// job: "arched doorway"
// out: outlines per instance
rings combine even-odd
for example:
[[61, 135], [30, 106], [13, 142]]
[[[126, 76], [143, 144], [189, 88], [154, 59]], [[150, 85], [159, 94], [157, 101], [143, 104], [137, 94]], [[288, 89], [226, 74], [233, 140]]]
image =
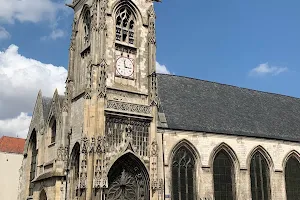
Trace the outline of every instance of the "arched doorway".
[[146, 169], [139, 159], [132, 154], [128, 153], [119, 158], [114, 164], [111, 168], [108, 174], [109, 187], [107, 195], [108, 200], [149, 200], [149, 177]]
[[40, 194], [40, 198], [38, 199], [43, 200], [47, 200], [47, 198], [45, 190], [42, 190]]

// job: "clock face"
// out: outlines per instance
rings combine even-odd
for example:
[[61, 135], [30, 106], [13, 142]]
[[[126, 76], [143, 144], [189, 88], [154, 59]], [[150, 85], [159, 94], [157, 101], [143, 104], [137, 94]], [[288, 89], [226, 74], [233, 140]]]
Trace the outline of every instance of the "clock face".
[[133, 77], [133, 75], [134, 67], [132, 62], [131, 59], [124, 57], [120, 57], [117, 59], [116, 66], [116, 71], [117, 75], [119, 75], [125, 77]]

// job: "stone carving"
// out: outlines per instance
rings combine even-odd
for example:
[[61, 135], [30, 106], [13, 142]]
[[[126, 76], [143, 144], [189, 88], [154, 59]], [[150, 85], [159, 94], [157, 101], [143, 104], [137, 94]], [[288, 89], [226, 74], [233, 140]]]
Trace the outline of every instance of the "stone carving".
[[105, 153], [105, 150], [107, 146], [106, 140], [105, 136], [100, 136], [97, 138], [97, 142], [96, 153], [101, 154], [101, 153]]
[[151, 164], [151, 175], [152, 183], [151, 187], [153, 190], [158, 189], [158, 182], [157, 167], [157, 157], [152, 157], [150, 158]]
[[164, 183], [163, 185], [163, 179], [159, 179], [158, 181], [157, 179], [153, 181], [152, 184], [152, 188], [151, 186], [152, 190], [161, 190], [165, 187], [163, 187]]
[[89, 60], [89, 62], [87, 66], [87, 75], [86, 73], [87, 77], [86, 80], [87, 80], [86, 84], [86, 88], [90, 90], [92, 89], [92, 84], [93, 80], [92, 82], [93, 70], [93, 66], [91, 65], [92, 61], [93, 60]]
[[91, 142], [89, 148], [89, 153], [93, 153], [95, 150], [96, 145], [95, 142], [95, 138], [93, 137], [91, 137]]
[[158, 103], [159, 105], [159, 101], [157, 91], [157, 77], [155, 72], [153, 72], [150, 76], [151, 85], [150, 96], [150, 105], [154, 105], [159, 106]]
[[88, 139], [85, 135], [81, 140], [81, 150], [82, 148], [81, 153], [86, 155], [87, 154], [88, 144]]
[[107, 64], [105, 60], [106, 59], [101, 59], [99, 70], [99, 74], [98, 78], [99, 76], [98, 91], [98, 98], [104, 98], [106, 95], [106, 80], [107, 76], [106, 72]]
[[107, 144], [105, 136], [98, 136], [96, 143], [96, 149], [95, 147], [96, 157], [95, 166], [93, 183], [93, 187], [96, 188], [106, 188], [107, 186], [106, 170], [107, 168], [106, 156], [108, 156], [104, 153], [106, 153]]
[[107, 101], [107, 108], [112, 109], [124, 111], [134, 112], [136, 113], [147, 114], [151, 114], [151, 110], [149, 106], [142, 105], [129, 103], [116, 101], [112, 100], [108, 100], [110, 101]]
[[86, 162], [84, 167], [83, 165], [82, 168], [84, 169], [81, 169], [86, 171], [80, 173], [80, 177], [79, 188], [84, 189], [86, 188], [87, 183], [87, 179], [86, 166]]
[[75, 51], [75, 47], [76, 33], [77, 33], [76, 28], [77, 24], [77, 20], [76, 15], [73, 20], [72, 29], [71, 39], [70, 46], [69, 50], [71, 51]]
[[83, 98], [86, 99], [91, 99], [91, 91], [88, 89], [86, 89], [85, 94]]
[[94, 188], [100, 188], [101, 186], [101, 179], [102, 175], [101, 171], [102, 165], [102, 161], [99, 157], [97, 160], [96, 158], [96, 162], [94, 176], [93, 184]]
[[69, 106], [67, 99], [65, 99], [63, 103], [62, 112], [68, 112]]
[[98, 31], [97, 22], [97, 2], [99, 1], [95, 0], [94, 0], [92, 6], [92, 23], [91, 21], [92, 30]]
[[108, 0], [100, 0], [100, 4], [99, 19], [99, 29], [101, 30], [105, 30], [106, 28], [106, 11]]
[[158, 144], [156, 140], [154, 140], [151, 145], [151, 156], [158, 156]]
[[57, 160], [59, 161], [63, 161], [64, 160], [65, 152], [64, 153], [65, 149], [63, 146], [60, 146], [57, 150]]
[[119, 50], [117, 51], [123, 52], [129, 54], [136, 54], [137, 51], [136, 48], [131, 47], [129, 46], [125, 46], [121, 44], [116, 43], [115, 46], [116, 50]]
[[158, 180], [158, 171], [157, 167], [158, 157], [158, 144], [156, 140], [154, 140], [151, 144], [151, 156], [150, 160], [151, 164], [151, 174], [152, 184], [151, 186], [152, 190], [156, 190], [161, 188], [160, 183]]
[[148, 35], [148, 43], [151, 44], [156, 45], [156, 41], [155, 26], [155, 21], [156, 17], [153, 5], [152, 4], [148, 10], [148, 16], [149, 18], [148, 27], [149, 25], [148, 30], [149, 30]]
[[81, 141], [81, 164], [80, 175], [79, 188], [84, 189], [86, 188], [87, 174], [87, 161], [88, 145], [89, 140], [88, 139], [86, 136], [84, 136]]

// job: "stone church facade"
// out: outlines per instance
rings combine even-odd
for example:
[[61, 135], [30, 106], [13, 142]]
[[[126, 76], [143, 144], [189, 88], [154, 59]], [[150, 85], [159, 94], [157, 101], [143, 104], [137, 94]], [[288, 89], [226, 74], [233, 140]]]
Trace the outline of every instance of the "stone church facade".
[[74, 9], [74, 17], [69, 55], [69, 64], [65, 95], [59, 95], [56, 90], [52, 98], [44, 97], [41, 90], [38, 94], [25, 146], [20, 178], [19, 199], [50, 200], [74, 199], [81, 200], [116, 200], [121, 199], [150, 200], [205, 200], [299, 200], [300, 196], [300, 99], [281, 95], [262, 92], [179, 76], [159, 74], [155, 72], [156, 55], [155, 14], [152, 0], [74, 0], [70, 7]]

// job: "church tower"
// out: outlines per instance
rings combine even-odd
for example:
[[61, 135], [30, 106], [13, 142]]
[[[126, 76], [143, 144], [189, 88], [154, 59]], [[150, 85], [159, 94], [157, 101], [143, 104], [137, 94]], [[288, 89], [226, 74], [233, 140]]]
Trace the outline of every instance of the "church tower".
[[69, 147], [69, 160], [67, 170], [67, 199], [98, 199], [104, 200], [127, 199], [138, 200], [163, 199], [163, 174], [159, 169], [163, 170], [162, 163], [162, 142], [157, 132], [157, 109], [158, 105], [155, 68], [156, 54], [155, 14], [152, 0], [74, 0], [71, 6], [74, 10], [74, 19], [72, 29], [71, 43], [69, 51], [69, 66], [68, 77], [66, 81], [66, 99], [64, 107], [65, 119], [65, 136], [63, 140], [64, 146]]

